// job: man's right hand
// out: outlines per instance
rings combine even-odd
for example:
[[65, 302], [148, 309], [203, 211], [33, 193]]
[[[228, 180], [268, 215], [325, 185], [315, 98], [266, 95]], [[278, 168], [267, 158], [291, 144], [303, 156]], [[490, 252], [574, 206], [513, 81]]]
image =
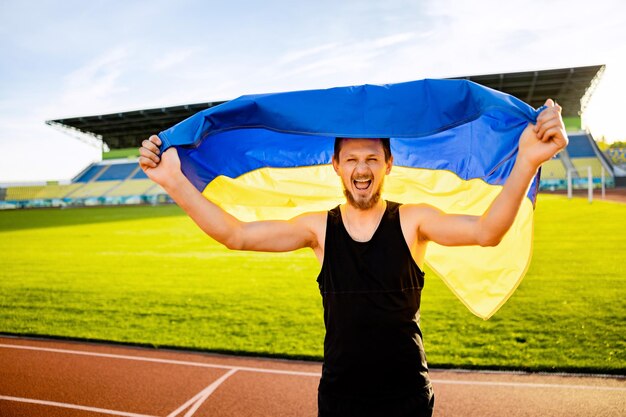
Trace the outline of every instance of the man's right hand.
[[142, 169], [150, 179], [165, 188], [169, 182], [174, 182], [181, 173], [180, 162], [176, 149], [173, 147], [169, 148], [161, 157], [159, 147], [162, 143], [158, 136], [152, 135], [149, 139], [142, 142], [142, 146], [139, 150], [140, 153], [139, 164]]

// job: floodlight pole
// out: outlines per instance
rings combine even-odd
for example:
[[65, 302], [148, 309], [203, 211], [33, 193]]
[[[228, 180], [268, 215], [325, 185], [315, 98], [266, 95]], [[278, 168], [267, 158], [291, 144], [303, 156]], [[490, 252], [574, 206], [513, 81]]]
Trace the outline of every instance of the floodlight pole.
[[589, 165], [587, 168], [587, 188], [589, 191], [589, 202], [591, 203], [593, 200], [593, 178], [591, 175], [591, 168]]

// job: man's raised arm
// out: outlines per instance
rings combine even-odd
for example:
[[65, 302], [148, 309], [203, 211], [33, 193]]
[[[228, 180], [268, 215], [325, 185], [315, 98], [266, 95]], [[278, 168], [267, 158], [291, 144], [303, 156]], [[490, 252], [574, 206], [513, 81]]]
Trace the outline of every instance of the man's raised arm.
[[538, 116], [536, 125], [529, 124], [523, 132], [520, 138], [518, 155], [513, 169], [499, 194], [482, 216], [447, 214], [433, 207], [427, 206], [412, 206], [410, 216], [416, 219], [414, 224], [418, 229], [419, 238], [426, 241], [431, 241], [448, 246], [474, 245], [489, 246], [497, 245], [512, 225], [530, 184], [541, 164], [550, 159], [567, 145], [568, 140], [561, 116], [561, 108], [550, 99], [546, 101], [547, 108]]
[[230, 249], [277, 252], [289, 251], [307, 247], [318, 250], [318, 231], [321, 218], [321, 213], [305, 214], [286, 221], [274, 221], [242, 222], [205, 198], [182, 173], [179, 159], [176, 149], [172, 147], [160, 155], [159, 147], [162, 141], [155, 134], [141, 143], [139, 164], [149, 178], [161, 186], [204, 232]]

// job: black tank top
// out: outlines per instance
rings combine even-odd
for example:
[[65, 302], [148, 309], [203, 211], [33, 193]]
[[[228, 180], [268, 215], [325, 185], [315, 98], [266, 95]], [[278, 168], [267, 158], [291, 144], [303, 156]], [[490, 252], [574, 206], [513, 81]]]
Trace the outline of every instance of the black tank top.
[[375, 233], [368, 242], [357, 242], [351, 238], [343, 224], [339, 206], [328, 212], [323, 265], [317, 280], [323, 300], [326, 334], [324, 344], [324, 363], [319, 388], [321, 392], [339, 397], [375, 399], [393, 398], [420, 392], [430, 385], [419, 323], [421, 293], [424, 283], [424, 274], [413, 259], [401, 229], [398, 203], [387, 202], [387, 208]]

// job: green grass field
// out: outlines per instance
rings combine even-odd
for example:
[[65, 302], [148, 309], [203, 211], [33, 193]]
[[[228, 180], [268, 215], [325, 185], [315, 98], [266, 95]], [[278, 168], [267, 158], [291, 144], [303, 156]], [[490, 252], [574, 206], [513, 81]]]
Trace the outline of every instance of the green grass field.
[[[321, 300], [315, 280], [320, 267], [310, 250], [284, 254], [230, 252], [202, 234], [177, 206], [14, 211], [0, 212], [0, 333], [43, 335], [263, 355], [320, 359], [322, 354], [323, 328]], [[432, 367], [453, 367], [626, 373], [626, 205], [622, 204], [540, 195], [536, 213], [534, 255], [530, 271], [514, 295], [489, 322], [473, 316], [429, 269], [423, 297], [422, 325], [428, 359]]]

